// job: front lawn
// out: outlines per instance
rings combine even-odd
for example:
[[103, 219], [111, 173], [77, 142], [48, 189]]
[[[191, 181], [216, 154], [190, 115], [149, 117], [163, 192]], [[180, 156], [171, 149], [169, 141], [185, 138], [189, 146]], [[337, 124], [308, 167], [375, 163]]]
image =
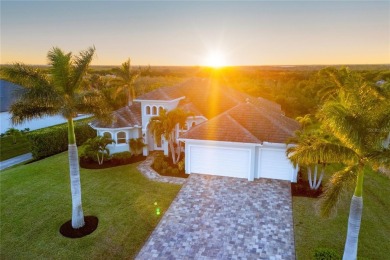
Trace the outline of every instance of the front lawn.
[[15, 144], [14, 145], [12, 136], [5, 136], [0, 138], [0, 161], [3, 161], [11, 158], [17, 156], [30, 152], [30, 145], [28, 140], [26, 136], [22, 135], [17, 137], [17, 143]]
[[[98, 170], [81, 169], [81, 177], [84, 211], [85, 215], [96, 215], [99, 219], [99, 225], [96, 231], [90, 235], [80, 239], [71, 239], [63, 237], [59, 232], [60, 225], [69, 220], [71, 216], [71, 200], [69, 180], [67, 152], [65, 152], [37, 162], [8, 169], [0, 174], [1, 196], [1, 237], [0, 259], [113, 259], [134, 258], [169, 206], [180, 189], [180, 185], [167, 184], [150, 181], [142, 176], [136, 169], [136, 164]], [[161, 215], [155, 214], [158, 206], [161, 210]]]
[[[314, 207], [317, 199], [300, 197], [293, 197], [293, 208], [294, 222], [295, 242], [297, 259], [312, 259], [312, 253], [314, 249], [320, 247], [331, 248], [335, 250], [342, 256], [343, 252], [346, 235], [349, 210], [349, 205], [353, 191], [346, 196], [346, 201], [340, 205], [337, 216], [334, 218], [326, 220], [322, 219], [316, 215]], [[358, 259], [388, 259], [390, 250], [389, 236], [390, 232], [390, 223], [389, 219], [390, 213], [390, 179], [377, 173], [369, 171], [365, 175], [363, 196], [364, 200], [363, 212], [359, 240]]]

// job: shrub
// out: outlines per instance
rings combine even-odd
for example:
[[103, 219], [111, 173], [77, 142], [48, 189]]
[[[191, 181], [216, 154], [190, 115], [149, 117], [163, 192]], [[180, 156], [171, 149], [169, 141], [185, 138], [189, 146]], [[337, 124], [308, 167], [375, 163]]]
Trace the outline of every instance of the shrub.
[[156, 168], [154, 169], [158, 171], [162, 169], [162, 165], [164, 161], [163, 160], [162, 158], [155, 158], [153, 165], [154, 168]]
[[169, 166], [168, 162], [165, 161], [165, 159], [162, 163], [162, 167], [163, 169], [167, 169]]
[[172, 174], [173, 168], [174, 167], [168, 166], [167, 170], [167, 174]]
[[130, 162], [132, 155], [130, 152], [126, 151], [124, 152], [123, 152], [112, 154], [112, 158], [110, 159], [114, 162], [112, 163], [121, 164], [122, 164]]
[[332, 249], [324, 248], [318, 248], [314, 250], [314, 252], [313, 256], [315, 260], [340, 260], [341, 258], [339, 254], [337, 254], [337, 252]]
[[[31, 144], [32, 152], [34, 159], [39, 159], [43, 158], [60, 153], [68, 149], [68, 130], [67, 125], [60, 125], [30, 132], [27, 136]], [[89, 126], [86, 121], [80, 122], [75, 121], [75, 128], [76, 142], [79, 144], [85, 143], [88, 139], [96, 136], [96, 131]]]
[[177, 168], [173, 168], [172, 170], [172, 174], [175, 175], [179, 175], [179, 169]]
[[168, 172], [167, 171], [166, 169], [162, 169], [161, 172], [162, 175], [164, 175]]
[[184, 158], [178, 162], [177, 166], [179, 171], [184, 171], [185, 167], [185, 162]]

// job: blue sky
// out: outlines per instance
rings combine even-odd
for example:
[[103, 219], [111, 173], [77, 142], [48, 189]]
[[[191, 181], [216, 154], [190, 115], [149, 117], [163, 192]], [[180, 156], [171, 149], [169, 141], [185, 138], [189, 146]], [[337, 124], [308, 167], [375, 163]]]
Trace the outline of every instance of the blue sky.
[[210, 53], [219, 51], [228, 65], [323, 64], [345, 64], [390, 63], [390, 1], [282, 1], [226, 2], [222, 1], [204, 2], [174, 2], [160, 1], [156, 2], [104, 1], [1, 1], [1, 63], [9, 63], [17, 61], [33, 64], [46, 64], [46, 52], [53, 46], [57, 46], [67, 51], [77, 52], [95, 44], [97, 56], [92, 64], [101, 65], [118, 65], [131, 56], [134, 65], [204, 65]]

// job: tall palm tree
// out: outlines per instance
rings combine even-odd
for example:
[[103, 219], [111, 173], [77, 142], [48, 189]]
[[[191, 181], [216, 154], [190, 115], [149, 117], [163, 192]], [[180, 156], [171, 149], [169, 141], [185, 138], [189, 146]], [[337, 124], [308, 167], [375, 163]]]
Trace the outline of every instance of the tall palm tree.
[[160, 115], [150, 118], [150, 130], [154, 135], [156, 139], [163, 137], [168, 141], [169, 149], [171, 153], [173, 164], [177, 164], [180, 160], [181, 153], [180, 149], [175, 149], [176, 141], [176, 137], [177, 139], [176, 133], [177, 127], [184, 128], [186, 123], [186, 119], [192, 114], [179, 108], [175, 108], [175, 109], [168, 111], [164, 109], [160, 111]]
[[370, 85], [353, 75], [340, 86], [337, 95], [325, 102], [319, 112], [318, 116], [323, 128], [333, 137], [327, 139], [321, 138], [307, 139], [298, 143], [297, 146], [289, 148], [287, 152], [290, 160], [296, 164], [304, 165], [322, 163], [342, 163], [343, 168], [332, 176], [321, 199], [321, 215], [328, 216], [334, 211], [341, 194], [351, 183], [355, 183], [355, 190], [351, 202], [347, 235], [343, 259], [357, 259], [358, 239], [361, 221], [363, 204], [363, 183], [365, 168], [370, 167], [376, 168], [380, 165], [390, 165], [390, 149], [383, 146], [383, 141], [387, 137], [390, 126], [390, 117], [388, 111], [390, 111], [390, 90], [381, 90], [372, 85]]
[[134, 72], [131, 68], [130, 57], [126, 62], [122, 63], [121, 67], [117, 68], [113, 69], [114, 74], [115, 72], [116, 78], [111, 81], [115, 84], [119, 86], [118, 93], [123, 92], [123, 91], [126, 93], [128, 106], [129, 105], [131, 105], [133, 100], [135, 99], [135, 95], [134, 82], [139, 75], [139, 73]]
[[77, 229], [85, 226], [84, 216], [82, 208], [80, 178], [78, 159], [78, 153], [74, 129], [73, 118], [79, 113], [93, 114], [103, 119], [107, 120], [110, 112], [110, 108], [103, 103], [101, 95], [95, 90], [83, 91], [81, 86], [85, 75], [94, 55], [95, 48], [91, 47], [75, 56], [70, 53], [64, 53], [61, 49], [54, 47], [48, 52], [47, 56], [50, 66], [48, 75], [44, 73], [40, 70], [20, 63], [16, 63], [12, 66], [4, 68], [3, 74], [6, 79], [22, 86], [26, 89], [19, 100], [14, 103], [10, 109], [12, 116], [12, 121], [15, 125], [26, 121], [47, 116], [51, 116], [60, 114], [67, 120], [68, 126], [68, 142], [70, 177], [72, 200], [72, 228]]

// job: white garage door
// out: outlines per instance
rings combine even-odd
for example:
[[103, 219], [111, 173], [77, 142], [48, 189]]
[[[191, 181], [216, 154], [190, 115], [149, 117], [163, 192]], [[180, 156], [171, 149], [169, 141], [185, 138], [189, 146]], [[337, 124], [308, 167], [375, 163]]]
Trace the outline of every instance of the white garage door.
[[268, 178], [293, 181], [294, 168], [288, 159], [285, 154], [285, 150], [281, 150], [261, 149], [259, 155], [260, 159], [259, 160], [259, 168], [258, 177], [263, 178]]
[[215, 175], [233, 177], [248, 178], [249, 174], [250, 166], [250, 151], [248, 150], [231, 148], [226, 148], [203, 146], [190, 146], [190, 173], [195, 173]]

